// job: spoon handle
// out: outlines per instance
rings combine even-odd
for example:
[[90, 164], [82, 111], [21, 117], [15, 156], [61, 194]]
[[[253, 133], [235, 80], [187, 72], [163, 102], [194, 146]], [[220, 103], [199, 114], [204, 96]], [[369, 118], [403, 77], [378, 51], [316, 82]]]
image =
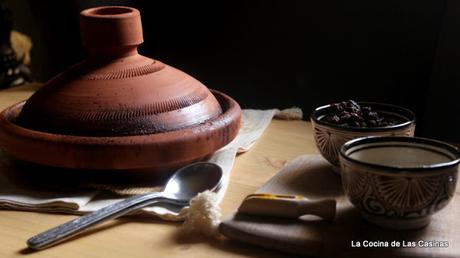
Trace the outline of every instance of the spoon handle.
[[63, 241], [82, 232], [90, 227], [110, 219], [118, 217], [151, 204], [158, 201], [158, 199], [170, 200], [163, 196], [162, 192], [153, 192], [132, 197], [105, 207], [101, 209], [80, 217], [48, 230], [30, 238], [27, 242], [28, 246], [33, 249], [43, 249]]

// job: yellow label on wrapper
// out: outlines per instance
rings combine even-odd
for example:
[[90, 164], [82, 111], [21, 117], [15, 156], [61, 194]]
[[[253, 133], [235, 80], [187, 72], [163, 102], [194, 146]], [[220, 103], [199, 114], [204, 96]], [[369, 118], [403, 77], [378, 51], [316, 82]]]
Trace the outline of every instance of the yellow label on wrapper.
[[255, 193], [257, 194], [253, 194], [249, 195], [245, 198], [246, 200], [255, 198], [264, 199], [306, 199], [302, 196], [298, 195], [281, 195], [277, 194], [259, 193]]

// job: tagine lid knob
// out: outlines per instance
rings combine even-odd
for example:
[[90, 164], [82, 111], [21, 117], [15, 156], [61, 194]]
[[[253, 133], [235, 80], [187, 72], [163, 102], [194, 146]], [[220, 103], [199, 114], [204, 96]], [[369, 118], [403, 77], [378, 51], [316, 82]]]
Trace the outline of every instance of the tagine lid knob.
[[80, 14], [80, 27], [82, 43], [89, 50], [97, 50], [127, 46], [136, 46], [143, 43], [143, 35], [140, 12], [134, 8], [122, 6], [110, 6], [108, 7], [99, 7], [83, 10]]

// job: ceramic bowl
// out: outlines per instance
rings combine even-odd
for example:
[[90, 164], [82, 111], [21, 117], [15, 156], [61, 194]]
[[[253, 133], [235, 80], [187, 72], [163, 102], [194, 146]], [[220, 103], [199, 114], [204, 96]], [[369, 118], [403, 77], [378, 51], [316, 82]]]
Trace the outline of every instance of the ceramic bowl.
[[411, 111], [405, 108], [398, 106], [389, 104], [368, 102], [357, 102], [361, 106], [367, 106], [371, 107], [373, 111], [376, 111], [380, 114], [395, 121], [395, 125], [383, 127], [368, 127], [364, 128], [356, 127], [344, 126], [327, 122], [324, 120], [325, 116], [331, 113], [333, 109], [332, 105], [327, 105], [316, 108], [311, 115], [310, 118], [313, 128], [313, 132], [316, 145], [322, 156], [332, 164], [335, 172], [340, 173], [339, 162], [339, 152], [342, 145], [346, 142], [352, 139], [369, 136], [413, 136], [415, 129], [415, 114]]
[[346, 195], [353, 205], [359, 209], [363, 217], [370, 222], [386, 228], [401, 229], [414, 229], [423, 227], [429, 224], [431, 215], [445, 207], [452, 198], [456, 187], [460, 154], [456, 147], [436, 140], [413, 137], [366, 137], [352, 140], [343, 145], [340, 152], [340, 159], [343, 187]]

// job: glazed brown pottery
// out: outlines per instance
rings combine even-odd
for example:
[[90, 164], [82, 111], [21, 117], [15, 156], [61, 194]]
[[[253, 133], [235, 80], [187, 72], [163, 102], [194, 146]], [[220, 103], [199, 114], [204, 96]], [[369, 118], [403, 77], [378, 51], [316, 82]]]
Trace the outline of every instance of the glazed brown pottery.
[[212, 92], [196, 79], [172, 67], [158, 61], [138, 54], [137, 47], [143, 42], [142, 29], [139, 11], [131, 7], [110, 6], [93, 8], [82, 11], [80, 19], [82, 40], [89, 53], [88, 59], [76, 65], [49, 81], [26, 102], [17, 104], [4, 111], [0, 118], [0, 147], [17, 158], [41, 164], [69, 168], [106, 169], [134, 169], [151, 168], [158, 171], [167, 171], [203, 158], [230, 142], [238, 134], [241, 111], [237, 103], [229, 97], [216, 91]]

